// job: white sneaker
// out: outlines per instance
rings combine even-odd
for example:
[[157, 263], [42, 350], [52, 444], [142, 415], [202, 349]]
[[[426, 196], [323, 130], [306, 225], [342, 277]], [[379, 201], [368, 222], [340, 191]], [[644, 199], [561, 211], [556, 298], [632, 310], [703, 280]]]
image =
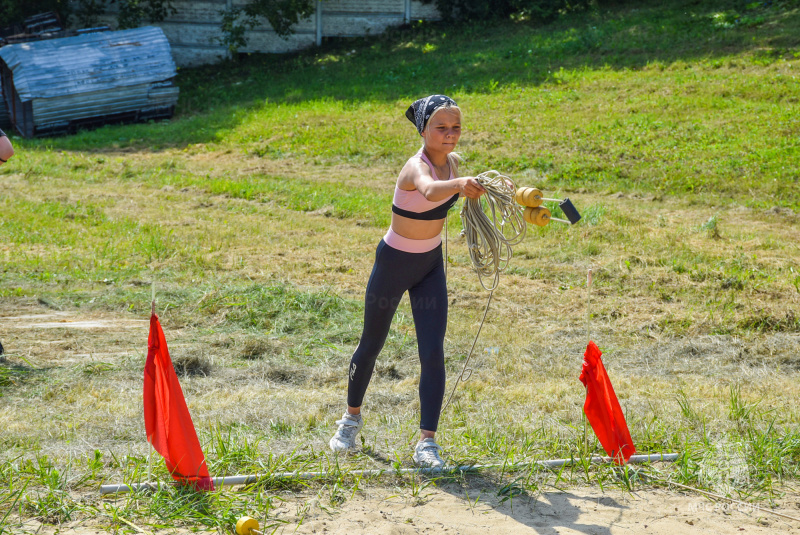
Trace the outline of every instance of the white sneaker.
[[363, 426], [363, 419], [361, 415], [353, 415], [345, 412], [341, 420], [335, 422], [339, 426], [334, 436], [330, 439], [329, 444], [331, 450], [335, 452], [348, 451], [352, 451], [356, 449], [356, 444], [355, 440], [357, 435]]
[[420, 466], [434, 468], [441, 468], [446, 464], [440, 455], [441, 447], [435, 442], [433, 438], [425, 438], [417, 443], [413, 457], [414, 462]]

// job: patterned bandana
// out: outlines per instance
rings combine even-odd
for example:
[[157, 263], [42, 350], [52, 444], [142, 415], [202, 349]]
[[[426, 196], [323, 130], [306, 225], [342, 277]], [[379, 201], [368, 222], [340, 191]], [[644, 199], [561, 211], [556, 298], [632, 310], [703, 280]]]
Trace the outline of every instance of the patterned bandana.
[[431, 116], [436, 109], [443, 106], [457, 106], [456, 102], [452, 99], [444, 95], [436, 94], [415, 101], [407, 110], [405, 114], [410, 121], [415, 124], [417, 129], [420, 134], [424, 131], [426, 125]]

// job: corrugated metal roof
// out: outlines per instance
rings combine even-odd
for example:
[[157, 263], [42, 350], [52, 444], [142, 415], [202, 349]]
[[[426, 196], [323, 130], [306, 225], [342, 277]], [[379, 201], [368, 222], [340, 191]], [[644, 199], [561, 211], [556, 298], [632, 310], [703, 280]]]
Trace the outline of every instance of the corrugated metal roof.
[[10, 120], [21, 134], [27, 137], [65, 133], [79, 128], [111, 122], [125, 122], [170, 117], [178, 100], [179, 88], [172, 82], [177, 73], [168, 42], [162, 30], [156, 27], [143, 27], [130, 30], [89, 33], [67, 37], [10, 44], [0, 48], [0, 71]]
[[172, 58], [169, 44], [162, 30], [156, 27], [143, 27], [124, 31], [93, 33], [64, 38], [7, 45], [0, 49], [0, 56], [13, 73], [15, 89], [22, 101], [101, 91], [122, 86], [131, 86], [150, 83], [155, 80], [166, 80], [176, 76], [176, 67]]

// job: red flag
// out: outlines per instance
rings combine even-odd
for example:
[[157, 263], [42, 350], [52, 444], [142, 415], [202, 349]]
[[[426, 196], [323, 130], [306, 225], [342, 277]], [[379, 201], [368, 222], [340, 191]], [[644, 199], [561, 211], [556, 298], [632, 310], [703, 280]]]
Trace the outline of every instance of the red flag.
[[601, 358], [602, 353], [594, 342], [590, 341], [587, 347], [580, 377], [581, 382], [586, 386], [587, 396], [584, 405], [584, 411], [596, 435], [607, 454], [619, 465], [625, 464], [635, 452], [635, 448], [619, 403]]
[[151, 443], [155, 450], [164, 457], [168, 469], [175, 480], [183, 484], [189, 484], [200, 490], [214, 490], [214, 486], [209, 474], [204, 456], [179, 382], [171, 361], [163, 331], [156, 314], [151, 315], [148, 343], [148, 354], [144, 370], [144, 415], [147, 440]]

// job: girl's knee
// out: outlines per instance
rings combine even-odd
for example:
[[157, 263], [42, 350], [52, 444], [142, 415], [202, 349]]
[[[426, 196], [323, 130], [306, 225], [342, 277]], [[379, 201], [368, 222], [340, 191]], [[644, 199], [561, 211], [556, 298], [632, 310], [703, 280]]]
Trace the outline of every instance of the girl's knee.
[[444, 370], [445, 367], [444, 350], [438, 351], [422, 353], [420, 355], [420, 363], [423, 370]]

